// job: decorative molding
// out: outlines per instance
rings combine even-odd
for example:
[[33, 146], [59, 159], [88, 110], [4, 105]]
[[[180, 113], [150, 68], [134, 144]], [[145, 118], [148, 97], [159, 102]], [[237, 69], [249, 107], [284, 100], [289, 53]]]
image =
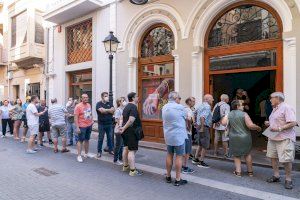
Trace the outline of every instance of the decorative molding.
[[290, 37], [292, 38], [285, 38], [284, 41], [287, 45], [289, 47], [296, 47], [296, 38], [294, 37]]
[[[122, 40], [120, 45], [119, 46], [119, 51], [125, 51], [125, 49], [130, 47], [129, 43], [132, 42], [133, 36], [136, 32], [140, 32], [147, 29], [147, 28], [156, 23], [165, 23], [172, 29], [174, 36], [175, 34], [178, 40], [179, 35], [183, 36], [184, 28], [184, 24], [182, 18], [178, 12], [172, 7], [168, 5], [164, 4], [150, 4], [149, 6], [145, 6], [142, 11], [141, 11], [131, 19], [124, 33], [123, 40]], [[133, 38], [138, 40], [141, 38]], [[147, 21], [147, 23], [144, 22]]]

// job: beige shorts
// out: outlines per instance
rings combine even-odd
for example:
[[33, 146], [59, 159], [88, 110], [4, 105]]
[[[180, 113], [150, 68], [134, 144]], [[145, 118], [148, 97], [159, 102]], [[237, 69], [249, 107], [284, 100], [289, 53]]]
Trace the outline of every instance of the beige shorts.
[[30, 135], [30, 136], [37, 135], [39, 132], [39, 125], [28, 125], [28, 131]]
[[52, 137], [56, 139], [61, 136], [61, 137], [65, 138], [66, 136], [66, 125], [55, 125], [51, 127], [51, 131]]
[[219, 141], [222, 139], [222, 142], [227, 142], [229, 139], [227, 132], [224, 130], [215, 130], [215, 138], [218, 142]]
[[295, 153], [295, 145], [293, 141], [289, 139], [287, 139], [280, 141], [268, 140], [267, 151], [267, 152], [266, 156], [270, 158], [278, 158], [280, 163], [292, 162], [294, 161]]

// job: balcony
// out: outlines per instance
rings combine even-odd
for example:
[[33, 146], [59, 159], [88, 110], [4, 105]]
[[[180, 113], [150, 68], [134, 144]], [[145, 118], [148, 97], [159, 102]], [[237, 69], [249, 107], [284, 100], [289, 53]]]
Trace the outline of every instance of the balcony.
[[47, 21], [52, 22], [57, 24], [61, 24], [71, 20], [74, 19], [78, 18], [94, 11], [95, 10], [100, 8], [110, 3], [114, 2], [114, 0], [54, 0], [56, 1], [51, 1], [51, 2], [47, 7], [48, 12], [44, 15], [44, 19]]
[[45, 57], [44, 32], [43, 21], [41, 12], [33, 8], [25, 8], [16, 14], [13, 9], [10, 13], [11, 13], [10, 18], [11, 18], [8, 32], [9, 36], [8, 41], [9, 39], [8, 61], [17, 65], [18, 68], [28, 69], [33, 68], [42, 64]]

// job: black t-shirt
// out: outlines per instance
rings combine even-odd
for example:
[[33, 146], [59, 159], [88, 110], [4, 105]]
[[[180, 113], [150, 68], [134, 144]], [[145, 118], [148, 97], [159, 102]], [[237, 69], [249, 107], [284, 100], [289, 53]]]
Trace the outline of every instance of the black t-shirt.
[[128, 103], [126, 107], [124, 108], [123, 113], [123, 127], [126, 124], [129, 119], [130, 115], [131, 116], [135, 118], [134, 124], [133, 122], [133, 127], [135, 128], [137, 127], [141, 127], [141, 122], [138, 111], [137, 106], [131, 103]]
[[107, 124], [112, 124], [113, 120], [113, 114], [108, 113], [106, 114], [101, 113], [99, 110], [100, 108], [109, 109], [113, 107], [114, 106], [109, 103], [110, 102], [105, 102], [105, 103], [101, 101], [96, 104], [96, 109], [98, 117], [98, 123], [100, 124], [109, 125]]
[[[47, 110], [43, 115], [39, 116], [39, 123], [49, 123], [49, 121], [48, 110]], [[46, 106], [47, 107], [38, 106], [37, 109], [39, 113], [44, 111], [46, 107], [47, 109], [49, 108]]]

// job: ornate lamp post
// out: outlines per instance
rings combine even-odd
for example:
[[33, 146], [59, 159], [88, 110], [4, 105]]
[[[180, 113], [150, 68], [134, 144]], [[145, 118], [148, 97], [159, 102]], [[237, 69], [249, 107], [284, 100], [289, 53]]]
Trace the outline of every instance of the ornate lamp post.
[[109, 55], [110, 67], [110, 71], [109, 88], [109, 101], [112, 105], [113, 104], [113, 100], [112, 83], [112, 68], [113, 54], [115, 54], [117, 50], [119, 42], [117, 38], [114, 36], [112, 31], [110, 31], [110, 34], [104, 39], [103, 43], [104, 43], [105, 50]]

